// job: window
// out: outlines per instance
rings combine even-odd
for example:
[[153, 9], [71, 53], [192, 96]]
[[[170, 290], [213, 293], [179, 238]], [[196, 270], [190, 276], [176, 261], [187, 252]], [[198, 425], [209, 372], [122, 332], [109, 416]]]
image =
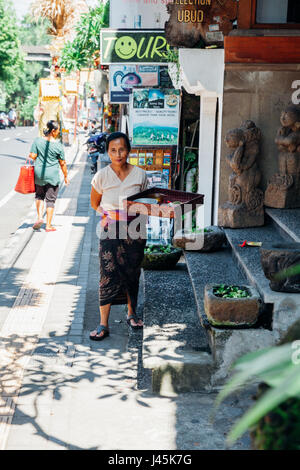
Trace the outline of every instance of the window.
[[238, 29], [245, 29], [260, 28], [271, 29], [277, 28], [282, 29], [300, 29], [300, 0], [239, 0], [238, 15]]
[[300, 0], [256, 0], [256, 24], [277, 24], [300, 23]]

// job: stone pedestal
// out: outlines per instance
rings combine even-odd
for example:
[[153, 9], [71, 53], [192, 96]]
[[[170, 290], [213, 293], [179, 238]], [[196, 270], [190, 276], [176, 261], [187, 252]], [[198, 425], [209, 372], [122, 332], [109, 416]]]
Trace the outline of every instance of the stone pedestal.
[[278, 174], [273, 176], [266, 190], [265, 195], [265, 200], [264, 202], [265, 206], [275, 208], [296, 208], [300, 207], [300, 193], [299, 189], [300, 181], [297, 185], [296, 176], [286, 175], [282, 175], [284, 176]]
[[260, 207], [259, 210], [252, 212], [248, 211], [246, 207], [242, 204], [237, 206], [227, 201], [223, 206], [219, 208], [219, 225], [224, 227], [235, 228], [258, 227], [264, 225], [264, 211], [263, 207]]

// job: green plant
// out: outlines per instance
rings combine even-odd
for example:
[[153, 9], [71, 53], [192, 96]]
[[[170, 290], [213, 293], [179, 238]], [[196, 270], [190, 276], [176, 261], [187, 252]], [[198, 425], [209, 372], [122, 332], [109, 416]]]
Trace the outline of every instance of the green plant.
[[192, 232], [195, 233], [209, 233], [213, 231], [212, 229], [208, 229], [206, 228], [202, 229], [198, 228], [194, 227], [196, 228], [192, 228]]
[[251, 297], [250, 293], [245, 289], [242, 289], [242, 288], [238, 286], [234, 286], [230, 285], [221, 284], [219, 285], [214, 287], [213, 290], [213, 294], [218, 297], [227, 298], [247, 298]]
[[163, 253], [167, 254], [177, 250], [176, 249], [170, 245], [150, 245], [145, 248], [145, 253], [149, 254], [149, 253], [153, 254], [158, 253]]
[[93, 68], [94, 60], [99, 57], [99, 39], [101, 29], [109, 26], [109, 0], [106, 4], [100, 3], [98, 7], [90, 10], [89, 13], [83, 14], [82, 13], [80, 21], [76, 24], [76, 36], [74, 40], [66, 43], [62, 51], [59, 63], [61, 67], [65, 68], [67, 73], [78, 70], [84, 67]]
[[168, 48], [166, 58], [166, 62], [176, 64], [177, 68], [176, 75], [176, 79], [178, 83], [180, 76], [180, 71], [181, 71], [180, 67], [179, 56], [179, 52], [177, 48]]
[[[217, 408], [227, 396], [247, 384], [254, 383], [261, 379], [269, 387], [258, 400], [256, 404], [235, 424], [228, 437], [228, 442], [233, 443], [249, 429], [253, 429], [263, 418], [266, 425], [270, 424], [270, 412], [288, 422], [285, 432], [292, 430], [295, 440], [284, 445], [299, 449], [300, 451], [300, 440], [299, 425], [300, 419], [299, 408], [300, 386], [300, 361], [295, 350], [295, 342], [279, 345], [278, 346], [257, 351], [248, 354], [239, 359], [234, 366], [235, 374], [224, 387], [217, 399], [216, 404]], [[259, 437], [262, 428], [258, 429], [256, 435], [261, 443], [262, 436]], [[288, 404], [292, 406], [292, 418], [287, 409]], [[274, 439], [272, 443], [264, 444], [269, 446], [276, 445]], [[290, 399], [296, 399], [298, 404], [293, 400]], [[264, 431], [268, 431], [265, 426]]]
[[0, 81], [4, 81], [5, 83], [13, 83], [15, 79], [15, 73], [24, 66], [24, 59], [21, 51], [15, 14], [10, 1], [0, 0]]

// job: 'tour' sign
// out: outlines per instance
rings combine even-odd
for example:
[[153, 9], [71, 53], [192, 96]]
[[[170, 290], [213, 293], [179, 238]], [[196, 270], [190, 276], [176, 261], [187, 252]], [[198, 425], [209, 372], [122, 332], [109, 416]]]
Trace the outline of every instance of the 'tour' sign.
[[167, 59], [168, 51], [170, 47], [166, 40], [164, 32], [144, 30], [135, 31], [129, 30], [119, 30], [103, 29], [101, 32], [100, 42], [101, 58], [101, 64], [106, 65], [113, 63], [149, 63], [153, 64], [158, 63], [166, 63]]

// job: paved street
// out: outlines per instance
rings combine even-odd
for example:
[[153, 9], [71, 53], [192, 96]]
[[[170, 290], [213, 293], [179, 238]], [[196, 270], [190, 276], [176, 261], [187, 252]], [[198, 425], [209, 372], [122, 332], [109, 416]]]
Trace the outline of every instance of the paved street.
[[5, 245], [8, 239], [17, 229], [21, 225], [34, 201], [34, 195], [24, 195], [16, 193], [14, 189], [18, 178], [20, 166], [25, 163], [27, 157], [33, 140], [37, 135], [37, 128], [30, 127], [18, 128], [13, 129], [0, 130], [0, 155], [1, 167], [0, 204], [0, 217], [2, 221], [0, 225], [0, 252]]
[[[125, 320], [124, 306], [113, 307], [111, 318], [111, 335], [102, 343], [91, 343], [88, 332], [98, 323], [98, 292], [99, 272], [97, 227], [98, 219], [89, 204], [91, 176], [85, 153], [80, 151], [70, 171], [71, 185], [61, 189], [57, 203], [54, 223], [58, 229], [55, 233], [48, 234], [42, 229], [34, 234], [1, 285], [0, 320], [0, 449], [12, 450], [21, 449], [157, 449], [173, 450], [178, 449], [226, 449], [225, 436], [235, 420], [249, 404], [249, 396], [229, 398], [213, 424], [210, 420], [216, 393], [188, 393], [175, 397], [158, 397], [147, 390], [147, 376], [141, 377], [145, 372], [138, 367], [141, 355], [142, 332], [129, 332]], [[235, 445], [235, 449], [249, 449], [249, 441], [247, 436]]]

